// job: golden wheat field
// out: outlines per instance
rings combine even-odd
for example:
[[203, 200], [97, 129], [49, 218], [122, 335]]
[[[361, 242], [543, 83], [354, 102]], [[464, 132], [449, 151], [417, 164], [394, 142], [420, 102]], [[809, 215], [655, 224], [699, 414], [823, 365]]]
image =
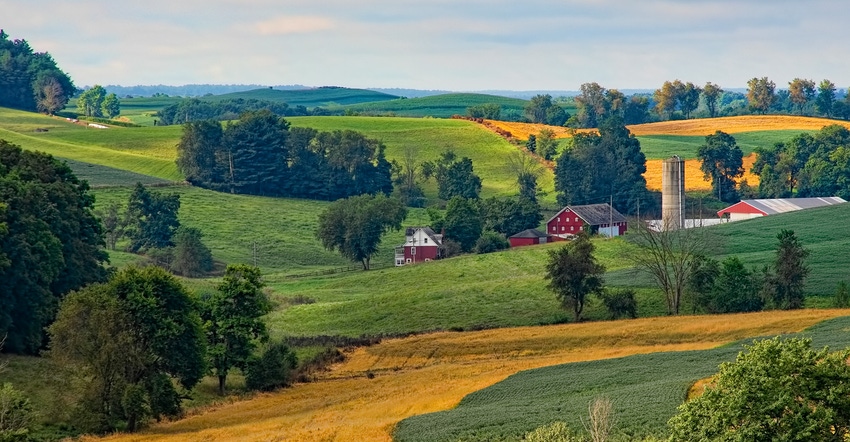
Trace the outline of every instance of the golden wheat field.
[[208, 441], [217, 440], [260, 441], [389, 441], [394, 424], [410, 416], [453, 408], [466, 395], [500, 381], [518, 371], [557, 364], [664, 351], [706, 349], [743, 338], [799, 331], [824, 319], [850, 314], [849, 310], [804, 310], [712, 316], [657, 317], [613, 322], [601, 322], [467, 332], [443, 332], [385, 341], [378, 345], [358, 349], [348, 354], [348, 359], [314, 383], [302, 384], [280, 392], [262, 395], [250, 400], [212, 407], [180, 421], [158, 424], [138, 434], [113, 436], [105, 439], [112, 441]]
[[[711, 189], [711, 183], [710, 179], [705, 179], [703, 173], [700, 169], [701, 165], [700, 161], [696, 159], [689, 159], [685, 161], [685, 187], [686, 191], [705, 191]], [[661, 190], [662, 164], [663, 160], [659, 159], [650, 159], [645, 162], [647, 170], [644, 174], [647, 184], [647, 188], [653, 190]], [[753, 174], [750, 170], [756, 159], [756, 154], [754, 153], [743, 158], [743, 163], [744, 173], [741, 180], [746, 180], [749, 185], [754, 186], [758, 185], [759, 181], [759, 176]]]

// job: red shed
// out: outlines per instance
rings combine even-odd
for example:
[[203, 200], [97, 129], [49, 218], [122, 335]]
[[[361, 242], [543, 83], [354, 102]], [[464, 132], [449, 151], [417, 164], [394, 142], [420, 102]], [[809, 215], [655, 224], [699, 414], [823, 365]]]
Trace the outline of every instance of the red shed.
[[587, 205], [566, 206], [547, 221], [547, 233], [552, 236], [566, 238], [577, 234], [584, 229], [592, 234], [598, 234], [608, 236], [616, 236], [623, 235], [627, 229], [627, 219], [608, 204], [593, 204]]
[[513, 247], [548, 243], [550, 240], [550, 236], [536, 229], [528, 229], [509, 237], [510, 246]]
[[405, 230], [406, 236], [405, 244], [396, 247], [395, 252], [395, 265], [400, 266], [443, 258], [444, 247], [442, 241], [442, 235], [436, 233], [429, 227], [410, 227]]

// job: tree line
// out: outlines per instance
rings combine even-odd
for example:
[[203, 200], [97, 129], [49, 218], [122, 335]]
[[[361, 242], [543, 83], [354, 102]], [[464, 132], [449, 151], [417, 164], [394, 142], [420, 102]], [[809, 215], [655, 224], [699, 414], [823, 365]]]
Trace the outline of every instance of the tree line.
[[324, 132], [309, 128], [291, 128], [287, 121], [268, 110], [244, 113], [238, 120], [222, 126], [218, 121], [209, 120], [187, 123], [177, 147], [177, 166], [192, 185], [220, 191], [260, 195], [296, 197], [331, 200], [362, 194], [392, 193], [391, 166], [385, 157], [383, 143], [352, 130]]
[[11, 40], [8, 35], [0, 28], [0, 107], [8, 107], [26, 110], [43, 112], [51, 115], [64, 108], [68, 101], [76, 92], [76, 88], [70, 77], [58, 67], [50, 54], [46, 52], [35, 52], [26, 40], [20, 39]]
[[181, 100], [180, 102], [169, 105], [158, 111], [158, 124], [165, 125], [182, 124], [204, 120], [236, 120], [241, 115], [247, 112], [254, 112], [265, 109], [279, 116], [296, 116], [323, 115], [327, 113], [323, 108], [317, 107], [309, 110], [303, 105], [290, 106], [285, 102], [254, 99], [247, 99], [239, 98], [213, 101], [193, 98]]

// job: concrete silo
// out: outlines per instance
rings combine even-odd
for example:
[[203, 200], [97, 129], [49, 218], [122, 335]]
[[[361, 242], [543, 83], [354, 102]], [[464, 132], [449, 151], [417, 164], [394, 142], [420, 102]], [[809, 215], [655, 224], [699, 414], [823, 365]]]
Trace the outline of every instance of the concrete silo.
[[684, 201], [685, 167], [684, 161], [678, 156], [674, 156], [664, 160], [662, 164], [662, 230], [676, 230], [685, 227]]

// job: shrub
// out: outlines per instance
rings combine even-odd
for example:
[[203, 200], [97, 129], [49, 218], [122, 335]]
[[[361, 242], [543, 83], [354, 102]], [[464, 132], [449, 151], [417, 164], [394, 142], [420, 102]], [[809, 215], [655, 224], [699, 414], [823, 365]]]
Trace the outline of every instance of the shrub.
[[524, 440], [528, 442], [583, 442], [585, 439], [577, 434], [567, 426], [564, 422], [558, 421], [539, 427], [525, 435]]
[[20, 441], [27, 440], [29, 431], [34, 419], [34, 415], [32, 407], [28, 398], [23, 395], [20, 391], [14, 389], [10, 383], [4, 383], [0, 389], [0, 442], [13, 441]]
[[296, 368], [297, 362], [294, 352], [284, 343], [278, 342], [267, 346], [261, 356], [249, 359], [245, 371], [245, 377], [246, 387], [251, 390], [270, 391], [279, 388], [289, 386], [291, 383], [293, 370]]
[[201, 276], [213, 269], [213, 259], [211, 251], [202, 241], [202, 232], [196, 228], [180, 226], [175, 233], [174, 238], [173, 258], [170, 267], [173, 272], [180, 275], [188, 277], [196, 277]]
[[838, 282], [838, 284], [834, 298], [834, 306], [838, 308], [845, 308], [850, 307], [850, 290], [848, 290], [848, 284], [844, 281]]
[[491, 231], [485, 231], [478, 239], [474, 247], [474, 251], [479, 254], [490, 253], [497, 251], [506, 249], [511, 246], [505, 236], [497, 232]]
[[609, 313], [611, 319], [618, 319], [626, 316], [632, 318], [637, 318], [637, 304], [635, 298], [635, 294], [634, 290], [628, 289], [613, 291], [605, 291], [602, 296], [602, 301]]

